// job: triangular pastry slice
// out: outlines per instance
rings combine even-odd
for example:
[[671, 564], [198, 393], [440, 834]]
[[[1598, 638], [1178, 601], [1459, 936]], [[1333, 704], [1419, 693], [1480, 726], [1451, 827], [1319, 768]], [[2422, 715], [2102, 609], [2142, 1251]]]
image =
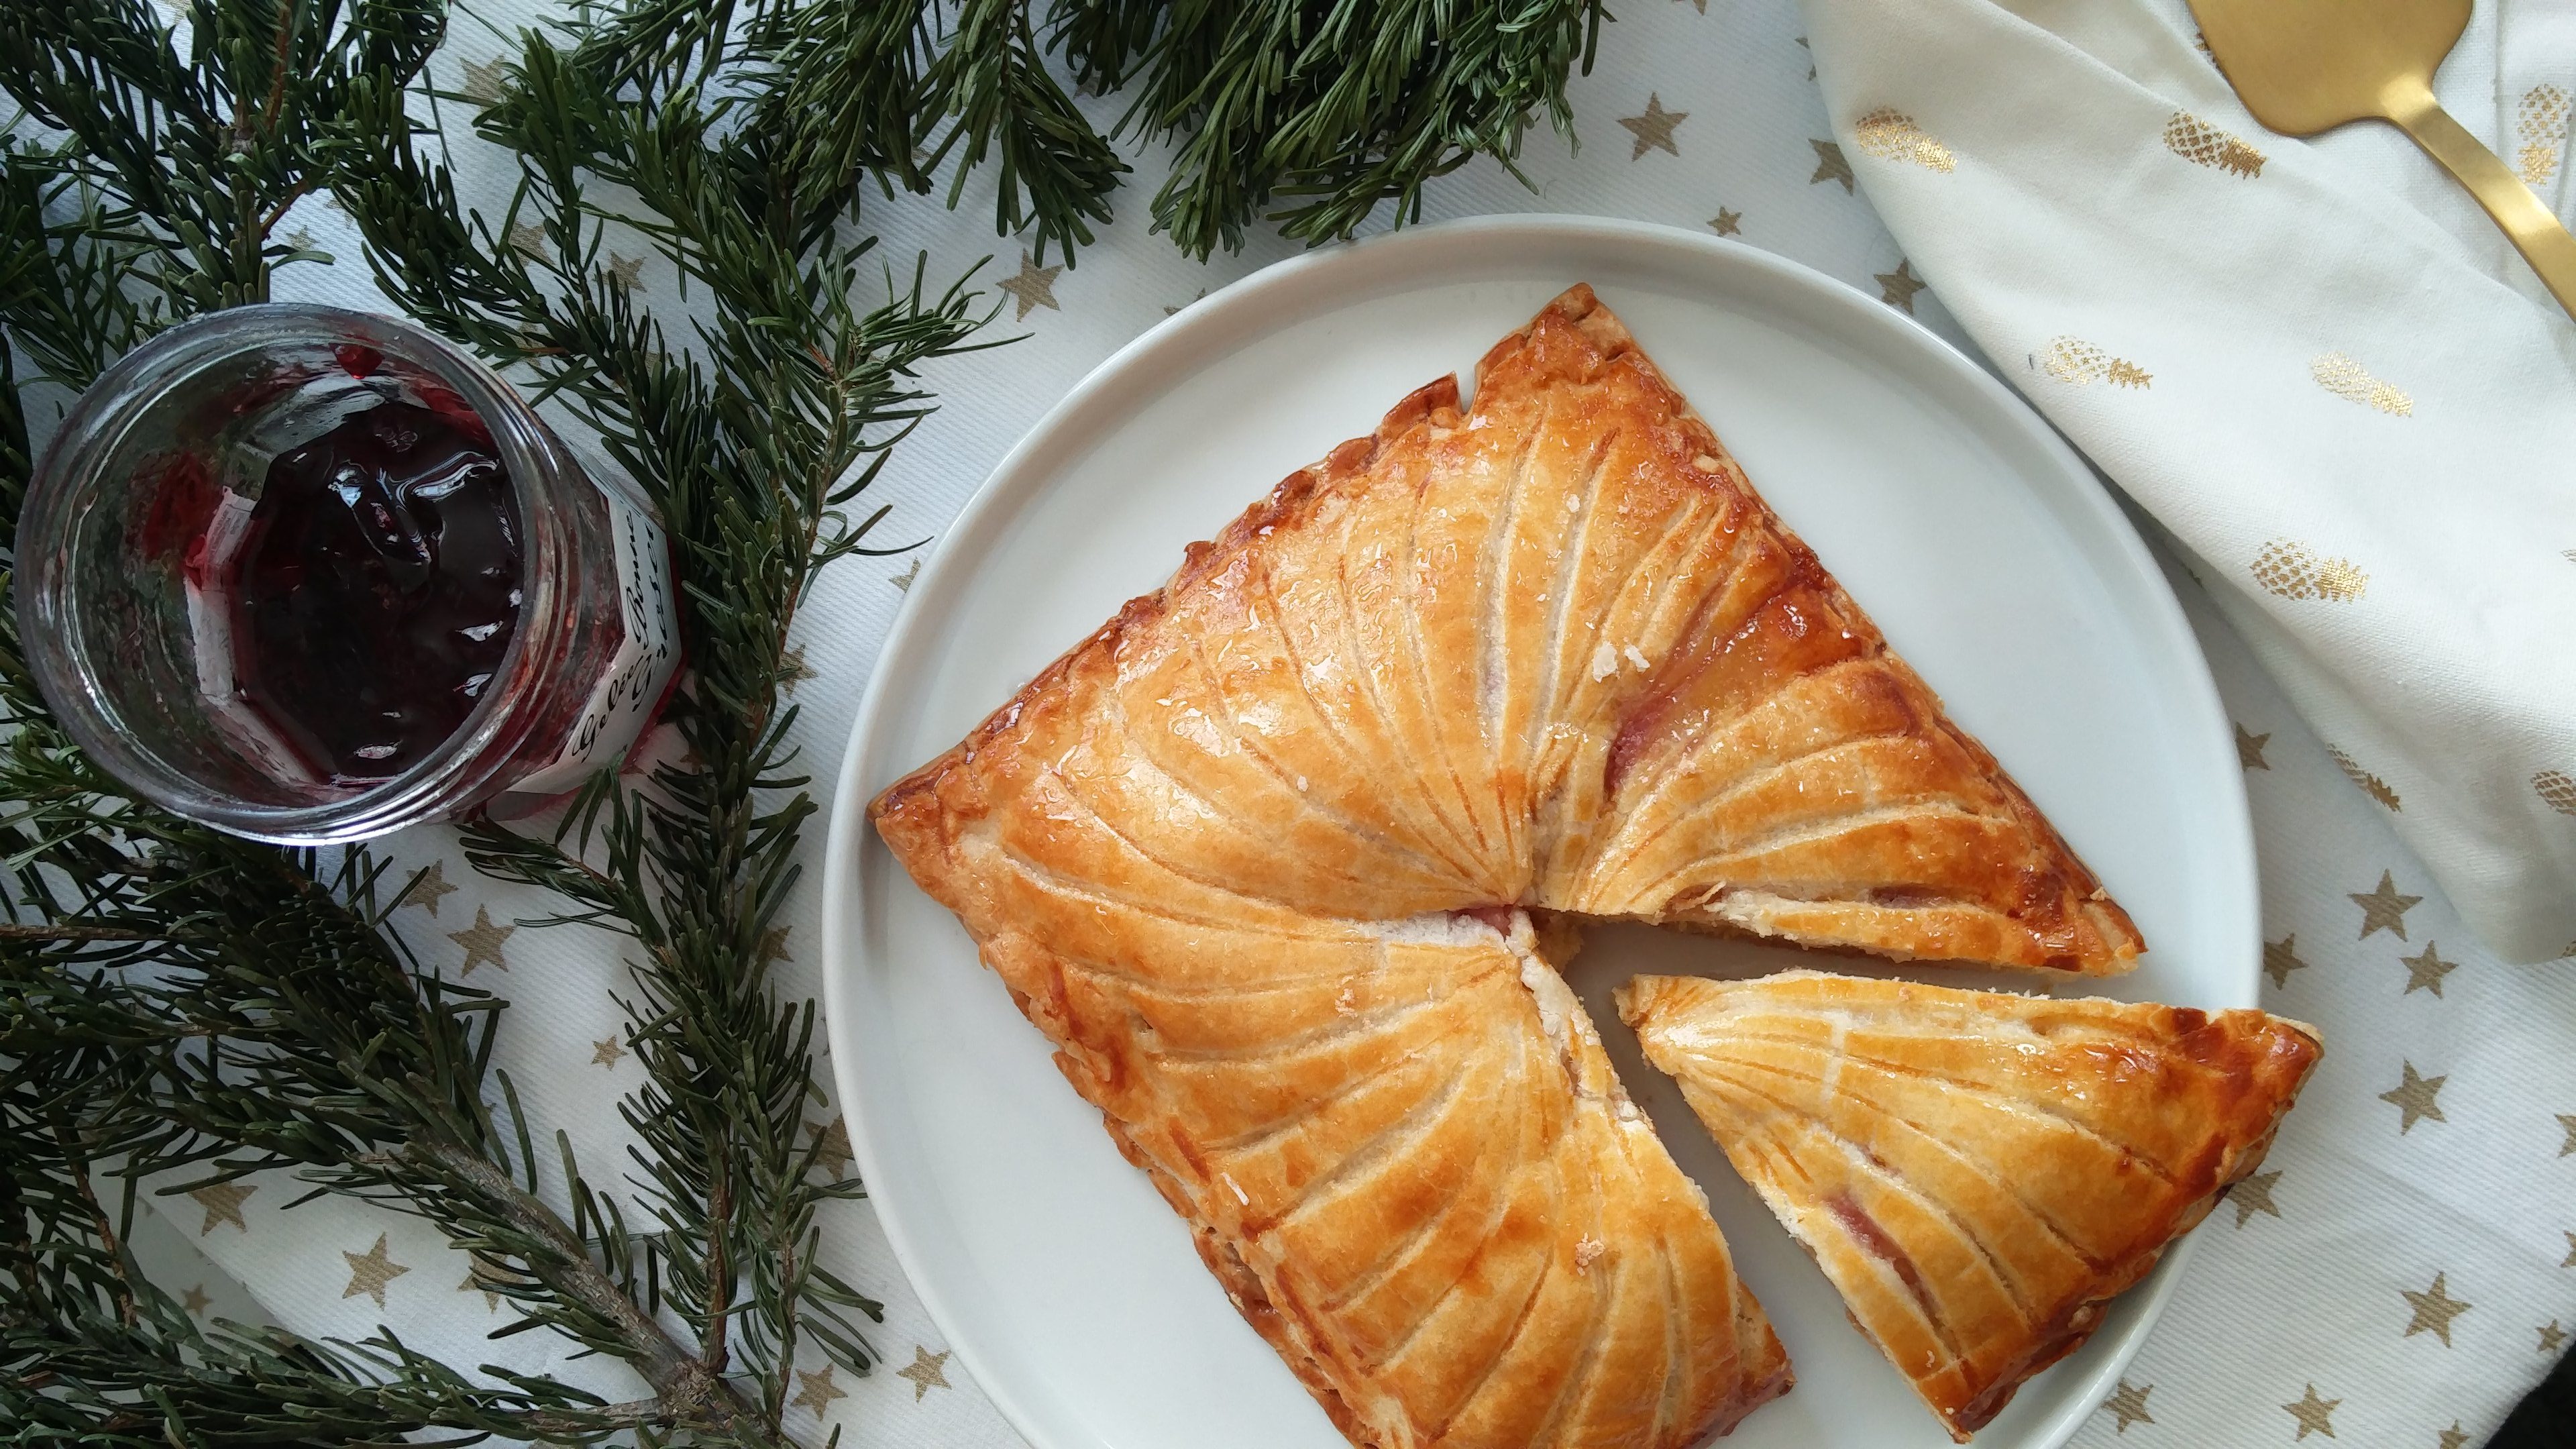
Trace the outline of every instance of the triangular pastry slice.
[[1983, 749], [1956, 728], [1589, 288], [1574, 287], [1484, 357], [1471, 407], [1444, 378], [1278, 488], [1044, 672], [954, 748], [883, 792], [871, 809], [883, 839], [924, 890], [955, 912], [1121, 1145], [1187, 1219], [1227, 1289], [1355, 1442], [1377, 1446], [1684, 1446], [1726, 1427], [1789, 1383], [1778, 1340], [1735, 1276], [1705, 1204], [1618, 1091], [1587, 1022], [1535, 949], [1531, 912], [1615, 916], [1763, 933], [1819, 944], [2091, 973], [2125, 970], [2142, 947], [2134, 928]]
[[2254, 1170], [2322, 1048], [2312, 1028], [2248, 1009], [2214, 1014], [2161, 1005], [2017, 996], [1802, 971], [1743, 982], [1639, 976], [1617, 993], [1651, 1063], [1671, 1075], [1737, 1169], [1809, 1251], [1843, 1297], [1857, 1326], [1893, 1360], [1961, 1443], [1996, 1415], [2025, 1380], [2080, 1345], [2099, 1322], [2107, 1300], [2139, 1281], [2171, 1240], [2199, 1223], [2226, 1187]]

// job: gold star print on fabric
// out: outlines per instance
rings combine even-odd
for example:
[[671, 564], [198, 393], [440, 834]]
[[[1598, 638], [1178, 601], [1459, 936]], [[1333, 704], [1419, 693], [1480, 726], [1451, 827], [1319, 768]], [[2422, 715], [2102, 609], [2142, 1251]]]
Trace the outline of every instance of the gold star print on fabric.
[[467, 97], [488, 107], [506, 98], [508, 91], [506, 70], [501, 60], [497, 58], [484, 62], [467, 62], [463, 68], [465, 78], [461, 91]]
[[2042, 354], [2046, 371], [2057, 380], [2079, 387], [2103, 380], [2119, 388], [2146, 389], [2152, 386], [2153, 374], [2132, 361], [2113, 356], [2099, 347], [2071, 335], [2062, 335], [2052, 339]]
[[2294, 1442], [2303, 1441], [2311, 1432], [2320, 1433], [2329, 1438], [2336, 1437], [2329, 1416], [2340, 1404], [2342, 1400], [2324, 1400], [2319, 1397], [2312, 1383], [2308, 1383], [2301, 1401], [2282, 1405], [2298, 1422], [2298, 1431]]
[[2258, 1211], [2278, 1218], [2282, 1216], [2271, 1194], [2283, 1174], [2276, 1170], [2249, 1175], [2226, 1189], [2226, 1199], [2236, 1210], [2236, 1227], [2241, 1230]]
[[2241, 139], [2186, 112], [2177, 111], [2168, 121], [2163, 138], [2168, 149], [2185, 160], [2247, 179], [2258, 178], [2267, 158]]
[[2429, 990], [2436, 998], [2443, 996], [2441, 981], [2444, 977], [2457, 968], [2458, 963], [2446, 961], [2438, 956], [2435, 942], [2429, 941], [2420, 956], [2397, 958], [2408, 968], [2409, 978], [2402, 995], [2410, 995], [2419, 989]]
[[[2576, 1268], [2576, 1231], [2564, 1231], [2570, 1247], [2567, 1258], [2561, 1262], [2561, 1268]], [[2568, 1155], [2562, 1151], [2561, 1156]]]
[[804, 1123], [810, 1145], [816, 1145], [816, 1163], [835, 1179], [844, 1176], [853, 1156], [844, 1115], [837, 1115], [828, 1123]]
[[2567, 92], [2555, 85], [2544, 83], [2525, 92], [2517, 109], [2517, 129], [2522, 143], [2516, 153], [2517, 173], [2527, 185], [2537, 189], [2554, 178], [2569, 131], [2570, 99]]
[[343, 1299], [367, 1294], [380, 1309], [385, 1305], [385, 1288], [395, 1278], [408, 1273], [411, 1269], [389, 1260], [388, 1235], [380, 1234], [373, 1247], [363, 1255], [342, 1250], [342, 1255], [349, 1265], [351, 1277], [343, 1292]]
[[211, 1298], [203, 1290], [203, 1285], [199, 1284], [188, 1289], [180, 1296], [183, 1309], [193, 1316], [202, 1316], [211, 1305]]
[[1901, 161], [1943, 173], [1954, 171], [1957, 159], [1948, 148], [1924, 132], [1910, 116], [1890, 108], [1879, 108], [1862, 117], [1855, 125], [1855, 140], [1864, 154], [1881, 159]]
[[395, 903], [395, 907], [416, 906], [424, 909], [434, 917], [438, 916], [440, 903], [444, 896], [455, 893], [460, 889], [444, 881], [443, 862], [433, 861], [427, 868], [414, 878]]
[[1912, 316], [1914, 312], [1914, 298], [1927, 284], [1910, 273], [1910, 260], [1900, 259], [1898, 267], [1889, 273], [1873, 274], [1882, 287], [1882, 301], [1899, 309]]
[[2553, 1319], [2546, 1325], [2538, 1328], [2538, 1352], [2544, 1355], [2555, 1355], [2569, 1334], [2561, 1329], [2557, 1320]]
[[[1707, 0], [1690, 0], [1694, 3], [1699, 14], [1704, 15], [1707, 13]], [[1681, 3], [1681, 0], [1675, 0], [1675, 3]]]
[[2291, 973], [2297, 970], [2306, 969], [2308, 964], [2294, 955], [2295, 932], [2277, 943], [2269, 942], [2264, 943], [2262, 968], [2277, 990], [2284, 988]]
[[2437, 1449], [2465, 1449], [2471, 1437], [2463, 1430], [2455, 1418], [2454, 1424], [2447, 1429], [2440, 1431], [2437, 1440]]
[[2248, 770], [2269, 770], [2263, 753], [2271, 734], [2251, 734], [2240, 724], [2234, 724], [2236, 748], [2240, 758], [2240, 768]]
[[508, 234], [508, 245], [529, 257], [541, 261], [547, 258], [545, 234], [542, 228], [535, 224], [520, 224], [511, 227]]
[[1023, 249], [1020, 271], [1012, 277], [1001, 279], [997, 284], [999, 290], [1012, 296], [1016, 303], [1015, 321], [1023, 321], [1039, 306], [1061, 311], [1052, 290], [1056, 278], [1065, 269], [1061, 266], [1038, 268], [1029, 253]]
[[816, 673], [807, 663], [803, 646], [799, 645], [783, 650], [781, 657], [781, 686], [788, 694], [793, 694], [799, 684], [817, 677]]
[[931, 1387], [951, 1388], [944, 1376], [944, 1364], [950, 1356], [949, 1350], [933, 1354], [917, 1344], [915, 1361], [909, 1366], [897, 1371], [897, 1376], [913, 1382], [918, 1403]]
[[898, 589], [907, 592], [919, 575], [922, 565], [922, 560], [916, 557], [904, 573], [893, 577], [891, 581]]
[[2378, 1099], [2399, 1107], [2402, 1115], [2401, 1136], [2406, 1135], [2419, 1120], [2446, 1121], [2437, 1104], [2437, 1094], [2447, 1079], [2447, 1075], [2426, 1078], [2419, 1075], [2410, 1060], [2402, 1062], [2403, 1078], [2398, 1087], [2379, 1095]]
[[487, 1315], [496, 1311], [501, 1296], [487, 1286], [470, 1267], [464, 1278], [457, 1286], [457, 1291], [480, 1293], [486, 1301]]
[[801, 1391], [790, 1401], [797, 1405], [810, 1408], [818, 1417], [824, 1413], [832, 1401], [849, 1396], [847, 1392], [839, 1389], [833, 1383], [834, 1367], [828, 1364], [817, 1372], [794, 1371]]
[[625, 1053], [617, 1038], [613, 1037], [592, 1042], [593, 1047], [592, 1064], [614, 1068], [618, 1061]]
[[1176, 305], [1165, 305], [1162, 310], [1166, 318], [1176, 315], [1187, 307], [1205, 299], [1207, 292], [1207, 288], [1201, 288], [1188, 303]]
[[514, 925], [494, 925], [483, 905], [477, 904], [475, 924], [465, 930], [448, 934], [449, 938], [466, 949], [460, 976], [468, 977], [480, 965], [487, 964], [504, 971], [509, 969], [504, 953], [504, 943], [518, 928]]
[[2391, 930], [2401, 940], [2408, 939], [2403, 918], [2405, 912], [2421, 902], [2422, 897], [2399, 894], [2394, 888], [2392, 872], [2383, 869], [2382, 880], [2374, 891], [2363, 893], [2348, 893], [2348, 898], [2363, 910], [2363, 920], [2358, 939], [2365, 939], [2381, 929]]
[[1718, 215], [1707, 223], [1719, 236], [1735, 236], [1740, 234], [1742, 213], [1727, 208], [1721, 207]]
[[2562, 814], [2576, 815], [2576, 779], [2565, 772], [2553, 769], [2546, 769], [2535, 773], [2531, 782], [2535, 793], [2554, 810]]
[[2393, 416], [2410, 418], [2413, 410], [2411, 397], [2401, 390], [2373, 376], [2359, 362], [2340, 352], [2327, 352], [2311, 360], [2310, 367], [2312, 378], [2324, 389], [2347, 400]]
[[2154, 1420], [2148, 1411], [2147, 1402], [2153, 1385], [2135, 1386], [2124, 1378], [2119, 1381], [2117, 1392], [2101, 1404], [2100, 1408], [2113, 1412], [2117, 1418], [2117, 1433], [2124, 1434], [2133, 1423], [2154, 1424]]
[[2429, 1290], [2422, 1293], [2400, 1290], [2414, 1311], [2403, 1337], [2410, 1337], [2428, 1331], [2436, 1334], [2445, 1347], [2451, 1346], [2450, 1325], [2453, 1319], [2472, 1308], [2471, 1304], [2451, 1298], [2447, 1295], [2445, 1274], [2437, 1273]]
[[2365, 769], [2341, 748], [2329, 744], [2328, 753], [2330, 758], [2355, 786], [2371, 799], [2393, 812], [2402, 811], [2401, 801], [2396, 791], [2381, 778]]
[[191, 1190], [187, 1195], [205, 1209], [199, 1236], [204, 1237], [220, 1224], [227, 1223], [246, 1233], [247, 1227], [241, 1211], [242, 1204], [257, 1190], [256, 1186], [236, 1182], [217, 1183]]
[[640, 283], [640, 275], [645, 262], [643, 257], [627, 258], [611, 250], [609, 257], [608, 271], [612, 284], [624, 291], [633, 291]]
[[2286, 599], [2355, 603], [2367, 594], [2369, 576], [2351, 560], [2316, 554], [2305, 545], [2290, 539], [2274, 539], [2266, 544], [2249, 568], [2256, 582], [2268, 592]]
[[[1796, 43], [1808, 51], [1812, 57], [1812, 47], [1808, 37], [1801, 36], [1796, 38]], [[1811, 61], [1806, 78], [1811, 81], [1817, 79], [1817, 72]]]
[[1810, 179], [1810, 185], [1828, 181], [1837, 181], [1848, 194], [1854, 191], [1855, 177], [1843, 152], [1837, 142], [1810, 138], [1810, 143], [1818, 159], [1816, 168]]
[[299, 226], [289, 232], [285, 239], [289, 247], [298, 251], [308, 251], [314, 248], [314, 239], [306, 228]]
[[768, 929], [762, 933], [759, 944], [759, 960], [763, 966], [781, 962], [792, 962], [794, 958], [789, 948], [789, 928], [783, 925]]
[[[2557, 1114], [2557, 1120], [2566, 1133], [2566, 1138], [2557, 1155], [2563, 1157], [2576, 1153], [2576, 1114]], [[2576, 1252], [2571, 1252], [2571, 1260], [2576, 1260]], [[2571, 1246], [2576, 1246], [2576, 1240], [2571, 1240]], [[234, 1219], [238, 1224], [238, 1216]]]
[[1671, 155], [1679, 155], [1674, 139], [1674, 129], [1690, 115], [1685, 112], [1668, 112], [1661, 107], [1659, 94], [1650, 92], [1649, 102], [1642, 115], [1618, 119], [1618, 124], [1631, 132], [1634, 139], [1631, 162], [1643, 157], [1649, 149], [1660, 149]]

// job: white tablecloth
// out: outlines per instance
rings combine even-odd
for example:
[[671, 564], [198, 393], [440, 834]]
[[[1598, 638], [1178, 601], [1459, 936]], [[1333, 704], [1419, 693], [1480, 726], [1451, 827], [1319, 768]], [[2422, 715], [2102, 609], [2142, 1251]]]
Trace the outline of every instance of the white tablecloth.
[[[2576, 969], [2502, 967], [2483, 954], [2374, 804], [2300, 723], [2189, 579], [2176, 572], [2238, 730], [2261, 849], [2271, 1009], [2321, 1025], [2330, 1051], [2261, 1174], [2211, 1217], [2181, 1290], [2114, 1398], [2079, 1433], [2076, 1444], [2265, 1445], [2329, 1434], [2347, 1443], [2451, 1449], [2480, 1437], [2545, 1369], [2558, 1336], [2576, 1323]], [[1790, 0], [1626, 0], [1592, 74], [1573, 83], [1581, 148], [1537, 134], [1524, 161], [1535, 195], [1481, 163], [1430, 188], [1431, 217], [1542, 210], [1618, 215], [1720, 233], [1808, 264], [1966, 344], [1873, 214], [1831, 129]], [[1026, 339], [931, 369], [942, 408], [899, 451], [872, 499], [894, 506], [877, 543], [935, 538], [1015, 437], [1089, 368], [1182, 305], [1290, 252], [1273, 238], [1202, 267], [1148, 233], [1143, 211], [1164, 162], [1128, 148], [1138, 171], [1119, 198], [1119, 219], [1073, 268], [1028, 266], [1020, 246], [991, 236], [989, 190], [976, 184], [954, 214], [923, 198], [867, 203], [894, 262], [926, 251], [934, 280], [994, 257], [984, 276], [1011, 299], [997, 329]], [[391, 1323], [409, 1343], [459, 1361], [553, 1368], [620, 1398], [637, 1390], [596, 1360], [569, 1365], [541, 1332], [485, 1343], [506, 1311], [470, 1287], [465, 1259], [422, 1223], [336, 1199], [284, 1211], [297, 1186], [261, 1178], [228, 1190], [170, 1199], [141, 1247], [167, 1283], [200, 1286], [212, 1313], [266, 1314], [307, 1333], [357, 1337]], [[436, 867], [434, 883], [397, 917], [428, 961], [512, 1000], [499, 1050], [541, 1135], [562, 1128], [597, 1181], [616, 1178], [627, 1141], [613, 1099], [640, 1081], [610, 997], [624, 978], [612, 940], [572, 928], [514, 927], [552, 903], [472, 875], [446, 831], [422, 830], [392, 844], [400, 868]], [[858, 1202], [824, 1216], [830, 1266], [886, 1303], [882, 1371], [861, 1380], [808, 1363], [792, 1426], [820, 1441], [815, 1416], [854, 1446], [1016, 1444], [908, 1289], [869, 1207]], [[799, 622], [803, 761], [828, 799], [848, 725], [915, 562], [901, 558], [848, 560], [826, 576]], [[280, 295], [378, 306], [343, 217], [316, 200], [288, 220], [344, 262], [282, 277]], [[806, 883], [788, 911], [780, 986], [815, 993], [820, 825], [805, 838]], [[447, 86], [486, 85], [499, 37], [464, 17], [437, 69]], [[496, 157], [459, 143], [468, 181], [504, 184]], [[637, 282], [651, 298], [671, 297], [667, 264], [649, 259]], [[1085, 102], [1104, 126], [1120, 102]]]

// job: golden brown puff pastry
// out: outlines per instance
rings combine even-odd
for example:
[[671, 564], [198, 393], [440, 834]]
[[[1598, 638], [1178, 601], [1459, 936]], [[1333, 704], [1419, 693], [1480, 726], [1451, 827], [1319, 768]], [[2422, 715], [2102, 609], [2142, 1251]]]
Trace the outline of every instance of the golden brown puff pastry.
[[1863, 1332], [1889, 1356], [1961, 1443], [1993, 1418], [2025, 1380], [2081, 1345], [2098, 1324], [2106, 1301], [2142, 1278], [2169, 1242], [2200, 1222], [2224, 1188], [2254, 1170], [2322, 1048], [2312, 1028], [2247, 1009], [2219, 1013], [2106, 1000], [2036, 998], [1800, 971], [1747, 982], [1640, 976], [1618, 990], [1621, 1015], [1638, 1030], [1648, 1060], [1672, 1076], [1736, 1167], [1814, 1256]]
[[881, 835], [925, 890], [956, 912], [1123, 1148], [1196, 1228], [1202, 1256], [1353, 1440], [1390, 1449], [1424, 1446], [1681, 1446], [1724, 1427], [1789, 1384], [1785, 1359], [1701, 1202], [1621, 1095], [1581, 1012], [1535, 949], [1529, 910], [1680, 922], [1883, 952], [2094, 972], [2125, 970], [2141, 947], [2134, 929], [1983, 750], [1957, 730], [1587, 287], [1574, 287], [1483, 359], [1472, 410], [1445, 378], [1277, 489], [1047, 670], [954, 749], [889, 789], [871, 807]]

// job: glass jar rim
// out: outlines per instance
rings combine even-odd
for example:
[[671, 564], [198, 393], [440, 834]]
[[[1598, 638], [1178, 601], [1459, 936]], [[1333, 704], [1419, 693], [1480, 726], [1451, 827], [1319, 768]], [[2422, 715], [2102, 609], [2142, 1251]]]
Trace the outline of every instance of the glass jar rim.
[[[513, 387], [465, 350], [401, 318], [317, 304], [271, 302], [226, 309], [174, 326], [133, 349], [99, 376], [70, 409], [30, 479], [17, 538], [20, 631], [30, 674], [73, 743], [147, 801], [231, 834], [288, 845], [332, 844], [380, 834], [480, 795], [512, 758], [531, 724], [515, 704], [523, 677], [559, 652], [573, 624], [566, 616], [567, 565], [574, 555], [563, 502], [569, 488], [591, 486], [559, 440]], [[331, 349], [355, 344], [421, 368], [455, 392], [486, 427], [507, 476], [525, 539], [518, 626], [493, 678], [460, 728], [399, 774], [337, 800], [288, 806], [245, 800], [209, 785], [118, 731], [103, 701], [72, 591], [69, 548], [88, 484], [119, 455], [128, 435], [175, 382], [233, 359], [285, 347]]]

